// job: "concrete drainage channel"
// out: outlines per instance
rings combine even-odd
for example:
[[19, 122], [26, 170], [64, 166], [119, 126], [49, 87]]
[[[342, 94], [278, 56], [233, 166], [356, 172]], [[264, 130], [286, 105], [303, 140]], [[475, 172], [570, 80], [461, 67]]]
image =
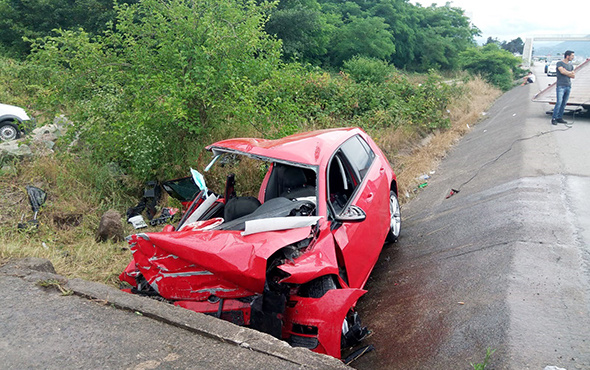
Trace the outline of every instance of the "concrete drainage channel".
[[[36, 286], [55, 287], [58, 294], [65, 295], [69, 294], [118, 309], [112, 311], [115, 315], [123, 309], [165, 324], [182, 334], [188, 332], [226, 345], [230, 344], [243, 351], [247, 351], [249, 358], [253, 356], [258, 368], [275, 368], [279, 366], [283, 369], [291, 368], [344, 369], [349, 368], [339, 360], [329, 356], [318, 354], [302, 348], [293, 348], [286, 343], [266, 334], [248, 328], [236, 326], [231, 323], [148, 298], [129, 294], [105, 285], [78, 279], [68, 279], [56, 274], [54, 268], [48, 260], [36, 258], [27, 258], [16, 260], [11, 260], [0, 268], [0, 291], [6, 289], [8, 285], [14, 286], [14, 276]], [[37, 317], [30, 317], [29, 321], [34, 328]], [[232, 365], [219, 363], [219, 368], [227, 368]], [[42, 289], [37, 289], [40, 295], [47, 294]], [[15, 302], [11, 308], [18, 307], [19, 302]], [[17, 291], [5, 294], [19, 295]], [[74, 299], [74, 297], [59, 297], [65, 299]], [[62, 300], [61, 304], [67, 304], [67, 300]], [[6, 285], [4, 279], [11, 279]], [[0, 333], [4, 336], [11, 333]], [[3, 293], [1, 298], [7, 298]], [[0, 307], [0, 312], [5, 310]], [[41, 296], [41, 300], [47, 297]]]

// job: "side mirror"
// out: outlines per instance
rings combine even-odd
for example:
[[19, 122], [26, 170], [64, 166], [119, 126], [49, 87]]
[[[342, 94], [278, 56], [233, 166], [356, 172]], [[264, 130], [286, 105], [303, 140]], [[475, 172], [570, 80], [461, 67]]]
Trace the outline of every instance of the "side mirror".
[[365, 211], [361, 208], [355, 205], [351, 205], [334, 218], [337, 222], [360, 222], [366, 220], [366, 215]]

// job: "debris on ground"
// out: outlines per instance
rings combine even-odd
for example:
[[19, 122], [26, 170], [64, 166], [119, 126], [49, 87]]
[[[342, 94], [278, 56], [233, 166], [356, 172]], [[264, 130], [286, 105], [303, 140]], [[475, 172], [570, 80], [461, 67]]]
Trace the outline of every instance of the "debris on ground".
[[179, 210], [176, 208], [172, 208], [164, 207], [161, 211], [160, 216], [149, 221], [151, 226], [156, 226], [162, 224], [167, 223], [172, 220]]
[[37, 219], [37, 215], [41, 207], [46, 200], [47, 195], [43, 190], [37, 187], [28, 185], [27, 184], [26, 189], [28, 196], [29, 202], [34, 213], [33, 219], [23, 222], [24, 218], [24, 213], [21, 218], [21, 222], [17, 226], [18, 229], [24, 231], [32, 229], [38, 229], [39, 223]]
[[141, 215], [135, 215], [137, 216], [133, 216], [127, 219], [127, 222], [131, 224], [135, 229], [139, 229], [146, 228], [147, 226], [147, 224]]
[[[157, 181], [147, 181], [143, 195], [141, 199], [136, 206], [129, 208], [126, 213], [128, 222], [136, 229], [147, 228], [149, 221], [149, 226], [155, 226], [172, 222], [179, 213], [179, 209], [171, 207], [163, 207], [158, 211], [158, 204], [161, 199], [163, 189], [172, 197], [180, 201], [184, 206], [193, 199], [200, 189], [196, 184], [193, 177], [190, 176], [166, 181], [161, 183]], [[147, 218], [148, 222], [145, 221], [143, 214]]]
[[128, 223], [132, 224], [135, 229], [147, 227], [142, 215], [145, 211], [148, 220], [152, 220], [157, 212], [156, 208], [161, 196], [161, 189], [160, 184], [156, 181], [147, 181], [142, 198], [137, 205], [128, 209], [126, 213]]

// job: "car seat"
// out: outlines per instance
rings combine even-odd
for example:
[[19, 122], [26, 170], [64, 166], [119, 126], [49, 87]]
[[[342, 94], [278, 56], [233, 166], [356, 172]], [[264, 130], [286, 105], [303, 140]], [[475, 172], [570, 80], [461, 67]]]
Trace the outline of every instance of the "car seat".
[[225, 223], [241, 217], [249, 214], [253, 212], [261, 205], [260, 201], [256, 198], [251, 196], [245, 196], [243, 197], [236, 197], [229, 199], [225, 205], [224, 210], [224, 217]]
[[285, 165], [276, 163], [269, 178], [264, 199], [266, 201], [278, 197], [286, 197], [291, 199], [315, 195], [315, 172], [303, 168]]

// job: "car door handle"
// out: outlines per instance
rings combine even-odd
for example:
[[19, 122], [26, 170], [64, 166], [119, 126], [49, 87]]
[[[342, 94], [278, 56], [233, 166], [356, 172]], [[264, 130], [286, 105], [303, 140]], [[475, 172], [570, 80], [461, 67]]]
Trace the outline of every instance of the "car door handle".
[[372, 199], [374, 195], [373, 193], [368, 193], [366, 198], [368, 199]]

